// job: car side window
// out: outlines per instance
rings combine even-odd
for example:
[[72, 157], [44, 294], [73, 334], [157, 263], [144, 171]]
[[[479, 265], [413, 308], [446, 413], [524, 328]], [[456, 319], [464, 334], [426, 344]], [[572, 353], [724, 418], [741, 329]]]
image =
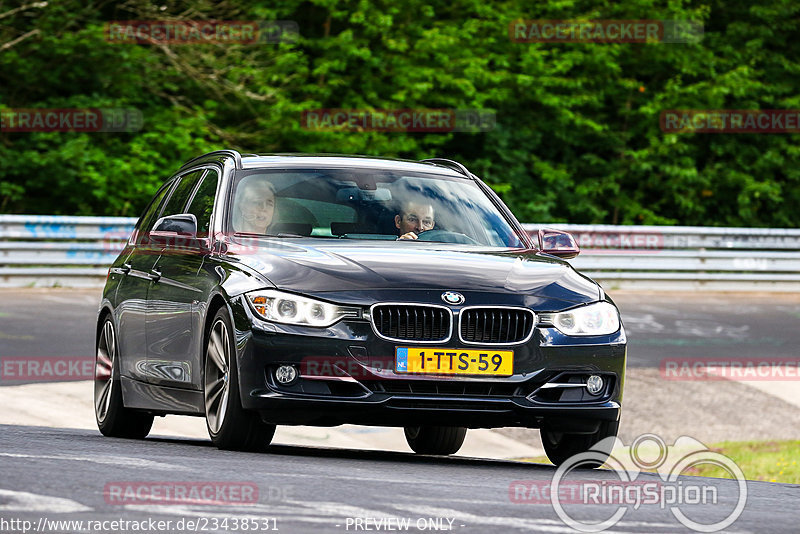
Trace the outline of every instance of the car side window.
[[174, 180], [161, 189], [152, 200], [141, 217], [135, 229], [136, 234], [135, 239], [135, 244], [141, 244], [143, 240], [148, 234], [160, 214], [164, 199], [166, 195], [174, 186]]
[[218, 173], [210, 169], [203, 179], [190, 202], [186, 212], [194, 215], [197, 219], [198, 231], [198, 236], [202, 237], [206, 237], [209, 232], [211, 217], [213, 209], [218, 180]]
[[206, 169], [202, 169], [183, 175], [178, 184], [174, 189], [161, 215], [163, 217], [184, 213], [185, 208], [191, 194], [201, 177], [204, 173]]

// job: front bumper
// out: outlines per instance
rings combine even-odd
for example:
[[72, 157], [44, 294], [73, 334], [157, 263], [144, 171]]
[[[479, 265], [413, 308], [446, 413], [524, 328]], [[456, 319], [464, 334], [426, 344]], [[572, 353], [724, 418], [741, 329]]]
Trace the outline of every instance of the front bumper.
[[[267, 323], [254, 317], [246, 305], [240, 301], [233, 311], [237, 333], [239, 380], [242, 404], [245, 409], [257, 411], [266, 422], [283, 425], [333, 426], [347, 423], [378, 426], [411, 426], [428, 425], [461, 426], [469, 428], [528, 427], [579, 433], [594, 433], [602, 422], [619, 420], [626, 361], [626, 342], [624, 329], [610, 336], [583, 338], [565, 336], [553, 328], [537, 327], [531, 339], [522, 344], [502, 348], [514, 350], [514, 374], [509, 377], [457, 377], [437, 375], [397, 375], [393, 369], [395, 348], [402, 345], [377, 338], [367, 320], [346, 320], [324, 330]], [[580, 381], [590, 374], [604, 376], [606, 387], [598, 396], [589, 395], [585, 388], [545, 386]], [[289, 364], [300, 368], [301, 378], [290, 386], [282, 386], [274, 380], [274, 368]], [[447, 347], [458, 348], [458, 341], [453, 341]], [[312, 368], [326, 370], [322, 373], [310, 372]]]

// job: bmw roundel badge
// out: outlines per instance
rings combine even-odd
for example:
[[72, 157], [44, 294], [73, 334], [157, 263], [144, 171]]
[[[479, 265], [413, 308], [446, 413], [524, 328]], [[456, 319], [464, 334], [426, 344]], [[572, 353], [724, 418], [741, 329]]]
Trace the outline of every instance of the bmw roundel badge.
[[447, 291], [441, 295], [442, 300], [447, 303], [453, 305], [459, 305], [464, 303], [465, 299], [463, 295], [457, 292]]

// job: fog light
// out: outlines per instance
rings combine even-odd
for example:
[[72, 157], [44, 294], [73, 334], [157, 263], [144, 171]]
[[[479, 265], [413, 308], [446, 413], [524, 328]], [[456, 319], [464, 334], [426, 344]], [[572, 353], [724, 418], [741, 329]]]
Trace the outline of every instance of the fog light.
[[587, 391], [592, 395], [599, 395], [604, 388], [604, 381], [602, 377], [597, 375], [591, 375], [588, 379], [586, 385]]
[[275, 377], [278, 382], [282, 385], [286, 385], [290, 384], [295, 381], [298, 375], [297, 371], [295, 367], [290, 365], [282, 365], [276, 369], [275, 373]]

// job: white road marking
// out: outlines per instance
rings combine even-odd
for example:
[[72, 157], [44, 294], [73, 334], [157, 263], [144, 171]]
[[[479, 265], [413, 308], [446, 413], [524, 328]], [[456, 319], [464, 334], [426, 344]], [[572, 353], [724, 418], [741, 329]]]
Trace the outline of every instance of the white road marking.
[[90, 295], [57, 296], [52, 294], [47, 295], [40, 296], [43, 300], [65, 304], [76, 305], [82, 305], [86, 304], [99, 305], [101, 296], [98, 293], [97, 297]]
[[77, 456], [55, 455], [42, 455], [0, 452], [0, 456], [16, 458], [48, 459], [53, 460], [82, 461], [119, 467], [126, 467], [163, 470], [176, 471], [191, 471], [191, 468], [176, 465], [135, 458], [112, 456]]
[[0, 506], [0, 511], [7, 512], [36, 512], [59, 513], [71, 513], [92, 511], [93, 509], [75, 501], [68, 499], [12, 490], [0, 489], [0, 497], [8, 501]]

